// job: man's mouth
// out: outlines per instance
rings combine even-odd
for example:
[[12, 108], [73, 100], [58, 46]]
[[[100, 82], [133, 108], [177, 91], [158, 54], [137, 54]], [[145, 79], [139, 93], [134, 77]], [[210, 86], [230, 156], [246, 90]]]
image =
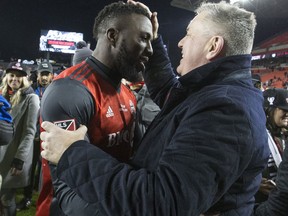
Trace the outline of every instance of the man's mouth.
[[147, 64], [148, 60], [149, 62], [149, 57], [145, 56], [141, 56], [140, 59], [140, 63], [145, 64], [143, 65]]
[[149, 61], [149, 57], [143, 56], [140, 58], [139, 64], [137, 66], [137, 71], [140, 72], [141, 70], [141, 72], [145, 71], [146, 67], [147, 66], [145, 66], [148, 61]]

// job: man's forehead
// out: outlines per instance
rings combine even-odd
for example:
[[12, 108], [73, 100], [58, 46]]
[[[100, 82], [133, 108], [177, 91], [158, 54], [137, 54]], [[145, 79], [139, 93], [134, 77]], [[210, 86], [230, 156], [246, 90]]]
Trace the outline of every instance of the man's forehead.
[[[127, 19], [136, 25], [138, 24], [139, 25], [143, 25], [144, 22], [147, 25], [151, 26], [152, 29], [152, 24], [150, 19], [146, 16], [141, 14], [136, 14], [134, 13], [132, 14], [127, 17], [126, 18], [126, 22], [127, 20]], [[139, 23], [141, 22], [142, 24]]]
[[188, 25], [186, 29], [186, 32], [190, 32], [188, 31], [190, 30], [193, 23], [192, 21], [194, 20], [191, 20]]
[[200, 21], [201, 23], [205, 18], [206, 17], [204, 12], [200, 12], [202, 13], [197, 14], [189, 23], [186, 29], [187, 32], [193, 27], [191, 26], [198, 25]]
[[[131, 29], [135, 28], [139, 30], [139, 31], [146, 32], [150, 34], [152, 34], [152, 25], [151, 20], [147, 17], [143, 15], [139, 14], [131, 14], [130, 17], [126, 17], [126, 22], [123, 22], [124, 28], [131, 28]], [[129, 22], [129, 26], [128, 24]]]
[[42, 71], [38, 74], [41, 75], [46, 75], [53, 74], [51, 72], [47, 71]]

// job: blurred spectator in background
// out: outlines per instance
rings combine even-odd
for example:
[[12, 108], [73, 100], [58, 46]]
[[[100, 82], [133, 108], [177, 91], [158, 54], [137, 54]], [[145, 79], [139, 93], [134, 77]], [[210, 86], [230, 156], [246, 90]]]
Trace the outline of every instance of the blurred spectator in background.
[[37, 84], [37, 70], [32, 70], [28, 76], [28, 80], [29, 80], [31, 86], [35, 85], [36, 82]]
[[0, 70], [0, 85], [1, 85], [4, 74], [4, 72], [1, 68]]
[[80, 63], [88, 57], [91, 56], [93, 51], [88, 47], [87, 48], [87, 43], [84, 41], [80, 41], [76, 44], [76, 48], [74, 56], [73, 55], [72, 65], [75, 65]]
[[142, 73], [139, 73], [139, 81], [137, 82], [130, 82], [125, 79], [122, 79], [122, 83], [131, 89], [135, 96], [137, 101], [137, 113], [136, 111], [137, 117], [135, 131], [135, 138], [134, 143], [136, 144], [140, 141], [147, 129], [150, 124], [156, 116], [160, 111], [159, 107], [156, 103], [155, 104], [151, 98], [144, 80]]
[[38, 66], [37, 71], [36, 69], [37, 75], [37, 82], [32, 85], [32, 87], [37, 95], [39, 96], [40, 99], [40, 101], [45, 90], [52, 81], [53, 77], [53, 68], [51, 64], [47, 61], [42, 61]]
[[252, 82], [255, 87], [263, 91], [263, 88], [260, 75], [258, 74], [252, 74]]
[[[41, 165], [40, 154], [40, 139], [39, 134], [40, 136], [39, 112], [38, 114], [37, 129], [34, 140], [34, 146], [32, 163], [30, 180], [30, 184], [26, 187], [24, 189], [24, 196], [17, 205], [17, 211], [24, 210], [30, 207], [34, 188], [38, 188], [39, 182]], [[36, 71], [37, 77], [37, 81], [32, 84], [32, 87], [37, 95], [39, 96], [40, 101], [45, 90], [52, 81], [53, 77], [53, 68], [51, 64], [46, 60], [45, 60], [39, 64], [37, 69]], [[35, 173], [36, 169], [38, 163], [37, 175], [35, 177]]]
[[[7, 100], [1, 95], [0, 96], [0, 146], [7, 145], [12, 139], [14, 133], [13, 124], [12, 118], [9, 112], [11, 108], [11, 106]], [[0, 183], [0, 192], [1, 190], [1, 181]]]
[[267, 120], [266, 124], [268, 135], [268, 141], [270, 152], [270, 154], [267, 168], [264, 170], [262, 179], [260, 187], [258, 192], [256, 195], [256, 206], [261, 203], [267, 200], [268, 196], [272, 189], [275, 189], [276, 186], [275, 181], [279, 164], [281, 163], [282, 159], [283, 152], [287, 142], [287, 138], [283, 131], [288, 125], [288, 90], [284, 89], [276, 89], [268, 89], [263, 92], [264, 100], [264, 108], [266, 115]]
[[11, 108], [11, 106], [7, 100], [1, 95], [0, 96], [0, 146], [8, 144], [11, 140], [13, 136], [13, 123], [12, 118], [9, 112]]
[[30, 181], [30, 174], [33, 152], [33, 142], [36, 130], [37, 115], [39, 108], [39, 99], [31, 87], [27, 77], [27, 73], [23, 65], [19, 62], [11, 62], [6, 69], [6, 74], [3, 80], [3, 85], [1, 89], [2, 94], [11, 105], [11, 117], [12, 115], [15, 130], [15, 134], [9, 145], [3, 146], [1, 147], [0, 156], [0, 172], [3, 177], [2, 189], [0, 193], [1, 198], [1, 202], [4, 208], [4, 216], [15, 216], [16, 212], [15, 193], [17, 188], [22, 188], [28, 185]]
[[57, 77], [61, 72], [67, 68], [67, 66], [66, 68], [63, 64], [62, 66], [57, 68], [57, 69], [54, 70], [53, 78]]
[[[1, 95], [0, 96], [0, 153], [1, 151], [1, 146], [9, 144], [13, 137], [14, 131], [13, 123], [12, 118], [9, 112], [9, 111], [11, 108], [11, 106], [7, 100]], [[4, 214], [3, 213], [3, 209], [1, 201], [0, 203], [0, 215]], [[2, 179], [1, 172], [0, 175], [0, 193], [1, 191]]]
[[287, 216], [288, 208], [288, 180], [287, 182], [288, 176], [288, 148], [285, 148], [283, 153], [282, 160], [280, 164], [277, 172], [277, 176], [275, 182], [273, 181], [274, 188], [273, 188], [269, 194], [268, 199], [268, 200], [257, 205], [255, 209], [254, 216]]

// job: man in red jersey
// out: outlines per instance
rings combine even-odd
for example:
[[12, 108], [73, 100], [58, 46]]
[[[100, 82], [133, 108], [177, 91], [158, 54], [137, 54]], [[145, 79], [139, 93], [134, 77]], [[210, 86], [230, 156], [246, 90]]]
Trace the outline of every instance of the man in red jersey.
[[[82, 206], [87, 209], [87, 205], [93, 205], [90, 211], [73, 212], [68, 216], [89, 215], [131, 216], [186, 215], [192, 216], [207, 215], [253, 215], [254, 195], [259, 187], [262, 171], [267, 164], [269, 153], [267, 142], [265, 114], [262, 108], [263, 100], [262, 92], [253, 86], [251, 78], [251, 53], [256, 23], [254, 14], [223, 1], [219, 3], [203, 3], [195, 11], [196, 15], [187, 26], [186, 33], [178, 43], [182, 56], [177, 71], [180, 77], [176, 77], [160, 36], [152, 42], [154, 52], [143, 75], [151, 97], [161, 108], [160, 112], [149, 126], [132, 159], [127, 163], [120, 162], [94, 145], [84, 140], [85, 126], [81, 127], [75, 131], [66, 131], [48, 122], [41, 123], [46, 132], [41, 133], [42, 146], [44, 150], [40, 155], [57, 165], [56, 176], [66, 183], [87, 204]], [[58, 189], [56, 193], [62, 207], [68, 197]], [[156, 21], [151, 15], [153, 25]]]
[[[94, 36], [97, 41], [96, 47], [92, 55], [85, 61], [64, 71], [52, 82], [43, 95], [41, 107], [41, 114], [42, 120], [54, 122], [58, 126], [67, 130], [75, 130], [81, 125], [86, 125], [88, 128], [87, 138], [92, 143], [122, 162], [127, 162], [133, 153], [133, 141], [135, 122], [136, 100], [132, 92], [120, 82], [124, 78], [133, 82], [137, 81], [139, 72], [145, 70], [145, 64], [153, 52], [151, 42], [153, 35], [152, 26], [148, 12], [144, 9], [138, 6], [121, 2], [117, 2], [106, 6], [98, 15], [95, 20], [93, 31]], [[53, 196], [52, 180], [56, 191], [57, 187], [63, 187], [63, 184], [53, 177], [53, 166], [48, 164], [44, 159], [42, 164], [43, 172], [43, 186], [37, 204], [37, 211], [36, 215], [40, 216], [53, 215], [63, 215], [63, 213], [58, 207], [57, 201]]]

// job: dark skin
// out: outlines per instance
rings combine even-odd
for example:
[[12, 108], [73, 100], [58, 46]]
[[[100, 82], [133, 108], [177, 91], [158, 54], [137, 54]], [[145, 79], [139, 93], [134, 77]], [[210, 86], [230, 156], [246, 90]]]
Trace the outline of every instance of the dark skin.
[[270, 191], [276, 187], [276, 184], [273, 182], [275, 181], [269, 180], [266, 178], [262, 178], [260, 186], [259, 191], [264, 194], [267, 195], [271, 192]]
[[[115, 73], [118, 73], [118, 80], [119, 84], [122, 78], [129, 79], [145, 69], [145, 64], [149, 59], [153, 52], [151, 42], [153, 38], [152, 31], [152, 25], [150, 19], [141, 15], [133, 14], [131, 15], [127, 15], [118, 20], [111, 22], [110, 26], [104, 34], [98, 35], [98, 42], [96, 47], [93, 53], [93, 56], [109, 68], [110, 68], [115, 78]], [[132, 26], [128, 29], [127, 26]]]
[[[122, 78], [126, 78], [128, 80], [125, 76], [137, 74], [141, 71], [145, 69], [145, 64], [149, 59], [153, 52], [151, 42], [157, 35], [157, 32], [153, 26], [151, 21], [147, 16], [136, 14], [129, 15], [126, 15], [116, 20], [111, 21], [105, 31], [97, 35], [97, 39], [98, 39], [96, 47], [92, 55], [95, 58], [111, 70], [108, 72], [116, 82], [120, 83]], [[62, 148], [58, 148], [59, 151], [55, 151], [50, 148], [54, 154], [51, 156], [49, 151], [47, 154], [43, 150], [41, 154], [45, 159], [47, 155], [54, 157], [53, 158], [49, 157], [50, 161], [55, 164], [57, 164], [62, 154], [66, 150], [67, 146], [63, 145]], [[45, 149], [45, 141], [42, 145], [43, 149]], [[46, 130], [45, 126], [41, 125], [42, 129]], [[154, 14], [154, 19], [156, 19], [156, 14]], [[85, 131], [85, 126], [80, 128], [84, 129]], [[64, 131], [68, 133], [72, 131]]]

